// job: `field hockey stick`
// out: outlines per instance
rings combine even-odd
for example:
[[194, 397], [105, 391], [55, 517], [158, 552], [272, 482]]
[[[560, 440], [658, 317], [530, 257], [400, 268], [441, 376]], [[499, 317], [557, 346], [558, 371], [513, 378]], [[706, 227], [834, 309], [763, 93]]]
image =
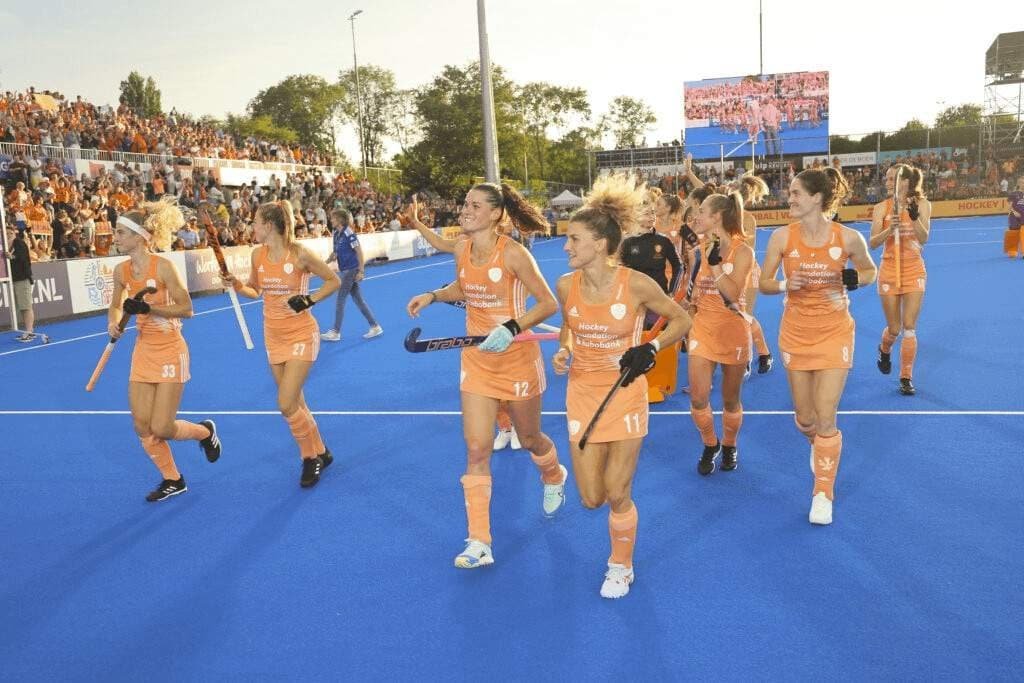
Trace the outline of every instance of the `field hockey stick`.
[[[95, 386], [111, 355], [118, 338], [112, 336], [105, 348], [86, 386], [86, 391], [91, 392]], [[140, 302], [144, 296], [150, 294], [154, 294], [158, 291], [153, 287], [146, 287], [135, 295], [133, 299]], [[118, 325], [118, 329], [122, 334], [125, 330], [131, 317], [130, 313], [123, 313]]]
[[898, 294], [901, 286], [901, 248], [899, 192], [899, 185], [902, 174], [902, 168], [897, 168], [895, 172], [893, 195], [892, 216], [890, 224], [893, 230], [893, 234], [895, 258], [896, 289]]
[[597, 410], [585, 430], [578, 444], [580, 451], [584, 449], [595, 426], [613, 397], [620, 387], [621, 387], [629, 372], [629, 367], [623, 369], [619, 377], [599, 406]]
[[[487, 335], [474, 335], [418, 339], [422, 329], [417, 327], [410, 331], [404, 342], [405, 349], [412, 353], [416, 353], [473, 347], [481, 344], [487, 339]], [[559, 338], [559, 333], [551, 332], [549, 333], [522, 333], [513, 339], [514, 343], [555, 340]]]
[[[199, 212], [207, 233], [208, 242], [213, 250], [222, 276], [229, 274], [216, 229], [206, 211], [201, 208]], [[234, 313], [241, 332], [246, 349], [252, 350], [254, 345], [235, 290], [233, 286], [229, 286], [227, 289]]]

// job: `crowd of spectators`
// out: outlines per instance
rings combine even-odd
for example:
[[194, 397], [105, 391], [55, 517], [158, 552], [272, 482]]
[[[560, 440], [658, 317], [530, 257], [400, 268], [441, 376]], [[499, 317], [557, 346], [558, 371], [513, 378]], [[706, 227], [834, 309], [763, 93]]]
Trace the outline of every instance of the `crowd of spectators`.
[[5, 92], [0, 98], [0, 142], [99, 150], [103, 152], [129, 152], [178, 157], [233, 159], [318, 165], [330, 164], [331, 160], [317, 150], [299, 145], [249, 137], [239, 138], [175, 110], [152, 117], [141, 117], [123, 102], [116, 107], [100, 106], [84, 101], [79, 95], [73, 102], [57, 92], [47, 91], [38, 92], [31, 87], [27, 92]]

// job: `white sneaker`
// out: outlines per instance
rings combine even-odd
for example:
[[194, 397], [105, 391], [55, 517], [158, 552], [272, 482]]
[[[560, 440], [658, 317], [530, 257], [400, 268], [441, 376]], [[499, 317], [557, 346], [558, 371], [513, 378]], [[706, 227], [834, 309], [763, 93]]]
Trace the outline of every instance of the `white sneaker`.
[[603, 584], [600, 590], [600, 594], [602, 598], [617, 599], [623, 597], [628, 594], [631, 585], [635, 579], [635, 575], [633, 569], [619, 564], [609, 563]]
[[493, 450], [501, 450], [506, 448], [511, 442], [513, 432], [510, 430], [499, 429], [493, 443]]
[[546, 517], [553, 517], [560, 509], [564, 504], [565, 499], [564, 492], [565, 484], [567, 480], [567, 470], [565, 466], [560, 464], [559, 467], [562, 473], [562, 479], [560, 483], [556, 484], [549, 484], [545, 483], [543, 489], [543, 510]]
[[383, 328], [379, 325], [375, 325], [369, 329], [368, 332], [363, 335], [363, 339], [370, 339], [383, 334]]
[[517, 435], [516, 431], [513, 426], [511, 429], [511, 442], [510, 444], [512, 449], [517, 450], [521, 449], [522, 447]]
[[336, 342], [341, 340], [341, 336], [339, 331], [335, 330], [330, 330], [320, 335], [321, 340], [332, 342]]
[[454, 566], [458, 568], [471, 569], [493, 564], [494, 560], [490, 546], [480, 541], [473, 539], [467, 539], [467, 545], [463, 552], [458, 555], [454, 560]]
[[818, 492], [812, 499], [812, 503], [809, 515], [809, 522], [813, 524], [824, 525], [828, 525], [832, 523], [832, 516], [833, 502], [829, 500], [824, 492]]

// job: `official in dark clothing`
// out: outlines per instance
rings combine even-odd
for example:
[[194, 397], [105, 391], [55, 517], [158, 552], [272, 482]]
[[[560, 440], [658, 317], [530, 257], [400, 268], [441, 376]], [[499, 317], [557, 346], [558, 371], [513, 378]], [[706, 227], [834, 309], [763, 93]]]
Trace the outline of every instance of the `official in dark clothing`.
[[15, 338], [18, 342], [29, 342], [35, 338], [34, 329], [34, 314], [32, 306], [32, 298], [33, 282], [30, 253], [26, 239], [33, 239], [28, 232], [21, 232], [14, 230], [12, 226], [8, 225], [6, 235], [11, 254], [11, 275], [14, 294], [14, 301], [15, 307], [24, 325], [24, 333]]
[[[682, 268], [680, 259], [671, 240], [652, 229], [648, 232], [626, 238], [620, 248], [620, 259], [625, 266], [648, 275], [669, 295], [674, 291]], [[666, 275], [666, 261], [671, 269], [670, 279]]]

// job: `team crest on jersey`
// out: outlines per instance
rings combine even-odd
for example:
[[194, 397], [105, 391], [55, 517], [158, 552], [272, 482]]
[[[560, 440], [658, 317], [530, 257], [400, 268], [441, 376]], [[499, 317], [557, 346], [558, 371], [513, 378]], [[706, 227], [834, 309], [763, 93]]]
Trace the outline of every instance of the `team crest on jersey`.
[[632, 246], [630, 250], [630, 254], [633, 255], [637, 255], [641, 252], [640, 251], [639, 247], [635, 246]]
[[842, 253], [842, 248], [834, 246], [828, 249], [828, 253], [830, 257], [834, 260], [838, 260]]
[[697, 340], [693, 339], [689, 339], [687, 343], [687, 350], [689, 351], [697, 348], [699, 344]]
[[662, 247], [660, 244], [656, 244], [655, 247], [655, 253], [660, 254], [661, 254], [662, 248]]
[[626, 313], [626, 308], [625, 304], [620, 303], [616, 303], [610, 306], [610, 311], [613, 317], [617, 320], [621, 320], [625, 317]]
[[792, 258], [799, 258], [800, 254], [798, 250], [795, 249], [790, 252], [788, 256]]
[[723, 272], [727, 275], [731, 275], [734, 269], [734, 263], [724, 263], [722, 266]]
[[575, 317], [579, 317], [578, 309], [574, 306], [569, 309], [568, 314], [570, 316]]
[[882, 292], [888, 292], [890, 288], [891, 287], [887, 284], [882, 284], [881, 287]]
[[493, 267], [488, 270], [488, 277], [493, 283], [497, 283], [501, 280], [502, 274], [501, 268]]
[[570, 434], [574, 435], [580, 432], [581, 425], [580, 421], [576, 420], [568, 420], [568, 426]]
[[782, 357], [783, 355], [783, 361], [785, 366], [789, 365], [791, 361], [791, 354], [787, 352], [783, 352]]
[[157, 284], [156, 285], [156, 280], [152, 278], [146, 280], [146, 286], [156, 288]]
[[294, 267], [292, 263], [288, 262], [286, 262], [283, 267], [285, 274], [292, 274]]

